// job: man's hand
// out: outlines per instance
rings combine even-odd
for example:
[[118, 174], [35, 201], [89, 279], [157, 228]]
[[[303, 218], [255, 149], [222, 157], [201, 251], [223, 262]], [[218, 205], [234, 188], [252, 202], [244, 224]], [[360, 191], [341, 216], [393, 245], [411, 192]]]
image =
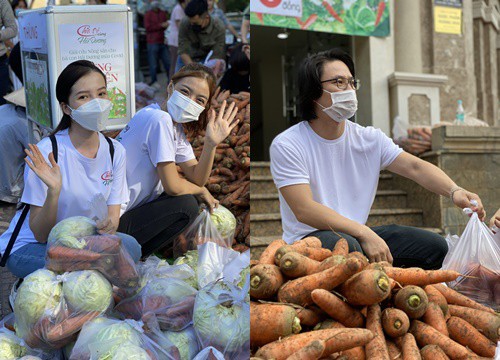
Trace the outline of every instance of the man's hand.
[[[453, 203], [457, 206], [461, 208], [471, 208], [475, 212], [476, 212], [480, 220], [484, 221], [486, 217], [486, 213], [482, 204], [481, 200], [477, 194], [468, 191], [464, 189], [459, 189], [453, 193], [452, 197]], [[471, 205], [471, 200], [477, 201], [477, 206]]]
[[500, 208], [491, 219], [489, 223], [491, 229], [494, 225], [495, 226], [500, 229]]
[[381, 238], [374, 232], [370, 228], [366, 227], [363, 233], [359, 237], [358, 235], [358, 240], [364, 252], [371, 262], [375, 262], [386, 261], [392, 264], [393, 260], [390, 250], [385, 241]]
[[214, 209], [218, 207], [219, 203], [219, 201], [213, 197], [210, 193], [207, 188], [203, 187], [203, 192], [202, 194], [197, 196], [197, 197], [199, 201], [204, 203], [208, 206], [210, 213], [212, 213]]

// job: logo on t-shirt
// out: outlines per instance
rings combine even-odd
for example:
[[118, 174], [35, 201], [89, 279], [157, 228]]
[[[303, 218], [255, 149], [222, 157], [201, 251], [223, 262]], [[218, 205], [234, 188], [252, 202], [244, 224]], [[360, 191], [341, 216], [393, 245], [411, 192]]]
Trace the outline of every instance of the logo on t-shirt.
[[103, 179], [103, 183], [106, 187], [107, 186], [113, 181], [113, 172], [111, 171], [105, 171], [101, 176], [102, 181]]

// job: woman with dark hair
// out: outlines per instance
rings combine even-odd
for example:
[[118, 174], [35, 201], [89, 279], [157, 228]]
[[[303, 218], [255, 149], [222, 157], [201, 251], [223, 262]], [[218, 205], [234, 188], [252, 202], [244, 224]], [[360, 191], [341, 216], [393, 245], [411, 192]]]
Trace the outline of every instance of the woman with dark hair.
[[[354, 63], [349, 55], [338, 48], [312, 55], [305, 60], [299, 70], [298, 82], [299, 88], [298, 105], [302, 121], [283, 132], [274, 139], [270, 149], [272, 177], [280, 193], [280, 203], [284, 234], [283, 239], [290, 243], [308, 236], [316, 236], [321, 240], [323, 247], [332, 249], [341, 236], [348, 241], [350, 251], [361, 251], [373, 262], [388, 261], [399, 267], [421, 267], [425, 269], [439, 269], [448, 250], [446, 240], [438, 234], [414, 227], [395, 225], [368, 227], [366, 223], [376, 193], [380, 171], [384, 169], [408, 178], [434, 193], [449, 197], [457, 207], [472, 207], [481, 220], [485, 217], [484, 209], [478, 196], [459, 187], [439, 168], [402, 150], [382, 131], [373, 127], [365, 127], [347, 120], [354, 116], [358, 107], [356, 92], [360, 83], [355, 77]], [[479, 206], [472, 206], [471, 200], [476, 200]]]
[[[163, 105], [153, 104], [139, 111], [117, 138], [127, 151], [127, 180], [129, 188], [130, 202], [122, 209], [124, 213], [120, 220], [119, 230], [136, 237], [142, 247], [142, 255], [146, 256], [166, 245], [170, 245], [174, 238], [186, 228], [198, 214], [197, 198], [212, 209], [219, 204], [204, 186], [210, 175], [217, 145], [227, 137], [238, 121], [234, 119], [238, 109], [232, 104], [228, 107], [223, 103], [216, 118], [214, 110], [210, 110], [211, 100], [216, 88], [216, 81], [213, 72], [207, 67], [197, 63], [192, 63], [183, 67], [172, 78], [167, 88], [167, 98]], [[184, 129], [195, 134], [205, 129], [204, 146], [199, 161], [195, 158], [191, 145], [187, 140]], [[181, 178], [177, 171], [177, 164], [182, 170], [186, 179]]]
[[238, 44], [233, 51], [229, 59], [229, 69], [225, 73], [219, 84], [222, 90], [228, 90], [234, 94], [244, 91], [249, 92], [250, 90], [250, 60], [244, 49], [249, 46], [245, 44]]
[[[89, 202], [93, 196], [100, 193], [106, 199], [108, 215], [104, 221], [97, 223], [98, 233], [117, 234], [135, 262], [140, 259], [140, 245], [129, 235], [116, 233], [119, 221], [120, 205], [128, 201], [125, 164], [125, 149], [117, 141], [106, 138], [99, 132], [104, 129], [112, 104], [108, 99], [105, 75], [90, 61], [81, 60], [71, 63], [61, 72], [56, 85], [56, 95], [64, 114], [51, 139], [46, 137], [36, 145], [30, 145], [26, 151], [25, 184], [21, 202], [30, 206], [29, 210], [18, 234], [6, 263], [10, 271], [15, 275], [22, 278], [45, 265], [46, 242], [52, 227], [61, 220], [74, 216], [93, 217]], [[8, 229], [0, 238], [0, 252], [4, 255], [12, 234], [21, 216], [22, 210], [18, 210]], [[57, 156], [52, 152], [56, 149]]]

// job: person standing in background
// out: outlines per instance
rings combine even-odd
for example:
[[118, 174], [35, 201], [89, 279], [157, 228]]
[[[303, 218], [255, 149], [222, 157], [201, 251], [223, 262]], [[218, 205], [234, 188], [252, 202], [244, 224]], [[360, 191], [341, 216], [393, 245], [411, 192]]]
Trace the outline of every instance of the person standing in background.
[[157, 81], [158, 60], [160, 58], [167, 73], [167, 77], [170, 78], [169, 72], [170, 68], [170, 61], [168, 49], [164, 42], [164, 32], [170, 23], [167, 20], [167, 13], [159, 8], [160, 2], [156, 0], [151, 3], [151, 9], [145, 13], [144, 22], [146, 32], [148, 56], [148, 61], [151, 80], [149, 85], [154, 87], [158, 90], [160, 89], [160, 85]]
[[[19, 12], [27, 9], [27, 3], [23, 0], [13, 0], [11, 4], [13, 11], [14, 11], [16, 24], [19, 29], [19, 21], [18, 23]], [[18, 78], [13, 70], [11, 65], [11, 69], [9, 69], [9, 75], [13, 86], [13, 90], [15, 91], [21, 88], [23, 85], [20, 78]], [[15, 45], [19, 43], [19, 36], [17, 35], [11, 39], [6, 41], [5, 43], [10, 52], [9, 59], [12, 55], [13, 50]], [[22, 70], [21, 72], [21, 78], [22, 76]]]
[[6, 41], [15, 37], [18, 33], [18, 28], [12, 8], [8, 0], [0, 0], [0, 106], [6, 103], [5, 99], [3, 98], [9, 90], [10, 85], [8, 61]]
[[236, 40], [240, 38], [240, 36], [233, 26], [229, 21], [224, 13], [224, 11], [216, 6], [215, 4], [215, 0], [207, 0], [208, 10], [209, 13], [212, 18], [217, 18], [222, 21], [226, 28], [234, 35], [235, 39]]
[[243, 16], [241, 28], [241, 38], [243, 43], [246, 44], [250, 42], [250, 5], [248, 5], [245, 9], [243, 13]]
[[179, 0], [178, 4], [173, 8], [172, 13], [170, 18], [170, 22], [168, 30], [167, 41], [169, 49], [170, 55], [170, 75], [172, 76], [175, 72], [175, 68], [177, 60], [178, 48], [179, 27], [182, 19], [185, 17], [184, 9], [188, 3], [188, 0]]

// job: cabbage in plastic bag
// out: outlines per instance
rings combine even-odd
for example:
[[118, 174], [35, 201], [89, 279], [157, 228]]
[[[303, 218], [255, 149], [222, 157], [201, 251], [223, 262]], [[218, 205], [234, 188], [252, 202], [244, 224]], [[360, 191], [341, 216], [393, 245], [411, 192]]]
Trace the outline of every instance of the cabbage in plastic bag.
[[173, 344], [179, 351], [180, 355], [180, 360], [189, 360], [193, 359], [200, 350], [196, 334], [193, 327], [190, 326], [179, 332], [171, 331], [167, 331], [163, 333]]
[[219, 205], [210, 215], [210, 217], [217, 230], [225, 241], [228, 243], [232, 243], [237, 224], [237, 220], [230, 210], [221, 205]]
[[58, 243], [68, 247], [81, 249], [85, 245], [79, 239], [85, 236], [93, 235], [97, 234], [96, 227], [96, 223], [92, 220], [86, 217], [80, 216], [75, 216], [62, 220], [54, 226], [49, 234], [47, 244], [50, 245]]
[[110, 283], [99, 272], [92, 270], [86, 271], [78, 271], [70, 273], [64, 275], [63, 280], [63, 294], [70, 308], [75, 312], [86, 311], [95, 311], [104, 312], [109, 308], [112, 303], [112, 288]]
[[0, 331], [0, 359], [5, 360], [15, 360], [27, 354], [28, 350], [21, 339], [17, 337], [15, 333], [3, 327]]

